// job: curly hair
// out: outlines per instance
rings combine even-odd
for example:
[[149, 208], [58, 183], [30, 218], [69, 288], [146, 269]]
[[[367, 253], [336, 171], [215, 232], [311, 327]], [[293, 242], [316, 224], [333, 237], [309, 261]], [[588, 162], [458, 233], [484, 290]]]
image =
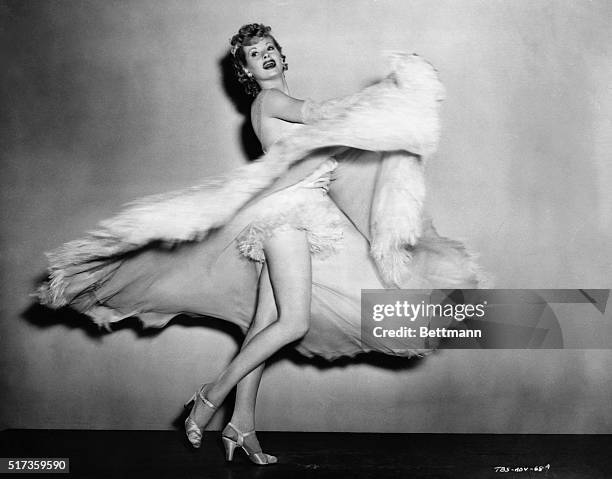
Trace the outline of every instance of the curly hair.
[[287, 70], [286, 56], [282, 54], [282, 48], [276, 40], [270, 33], [271, 27], [265, 25], [260, 23], [245, 24], [239, 29], [238, 33], [231, 38], [230, 43], [232, 45], [230, 53], [235, 74], [238, 81], [244, 87], [246, 94], [255, 97], [261, 90], [260, 86], [253, 77], [247, 74], [245, 67], [247, 63], [245, 55], [242, 47], [252, 45], [264, 38], [270, 38], [279, 52], [283, 63], [284, 70]]

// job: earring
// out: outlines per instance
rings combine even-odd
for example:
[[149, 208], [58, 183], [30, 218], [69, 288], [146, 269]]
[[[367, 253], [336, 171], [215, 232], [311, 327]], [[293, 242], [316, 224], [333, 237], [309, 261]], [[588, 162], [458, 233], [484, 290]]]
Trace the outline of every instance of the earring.
[[283, 66], [283, 70], [286, 71], [288, 70], [288, 64], [283, 58], [282, 64]]
[[252, 73], [248, 70], [244, 69], [244, 71], [247, 76], [247, 77], [252, 78], [253, 78], [253, 77]]

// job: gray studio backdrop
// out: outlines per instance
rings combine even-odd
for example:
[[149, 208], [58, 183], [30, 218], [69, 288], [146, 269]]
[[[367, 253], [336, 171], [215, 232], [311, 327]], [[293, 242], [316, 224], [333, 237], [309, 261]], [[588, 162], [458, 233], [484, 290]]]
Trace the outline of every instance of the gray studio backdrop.
[[[243, 22], [262, 21], [272, 26], [289, 59], [288, 80], [293, 96], [325, 99], [354, 91], [384, 74], [383, 49], [419, 52], [436, 65], [449, 94], [443, 109], [444, 132], [439, 152], [428, 167], [429, 207], [441, 234], [461, 239], [480, 254], [483, 266], [496, 276], [497, 286], [513, 288], [610, 288], [612, 224], [612, 123], [611, 4], [607, 1], [296, 1], [20, 1], [0, 3], [2, 63], [1, 144], [2, 224], [0, 330], [0, 428], [66, 428], [169, 429], [195, 386], [214, 375], [236, 352], [236, 341], [219, 328], [171, 326], [158, 335], [142, 336], [130, 328], [97, 338], [73, 323], [59, 325], [28, 313], [35, 281], [45, 270], [44, 252], [75, 238], [133, 198], [195, 184], [200, 178], [239, 166], [248, 159], [241, 139], [244, 119], [225, 92], [220, 64], [231, 36]], [[270, 430], [325, 430], [338, 431], [611, 433], [612, 353], [608, 350], [510, 351], [445, 351], [405, 367], [382, 367], [361, 361], [325, 367], [318, 363], [284, 360], [274, 363], [265, 374], [258, 407], [258, 427]], [[610, 321], [587, 311], [563, 325], [568, 343], [587, 341], [593, 326], [609, 331]], [[220, 426], [220, 415], [209, 427]]]

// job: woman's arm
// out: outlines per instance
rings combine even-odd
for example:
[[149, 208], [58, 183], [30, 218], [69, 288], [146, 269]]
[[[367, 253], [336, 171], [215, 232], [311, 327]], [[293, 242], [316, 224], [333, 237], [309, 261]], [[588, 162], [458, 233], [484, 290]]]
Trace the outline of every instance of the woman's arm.
[[273, 88], [268, 91], [265, 96], [262, 103], [262, 116], [270, 118], [275, 118], [294, 123], [303, 123], [302, 110], [304, 102], [305, 101], [296, 99], [288, 95], [277, 89]]
[[309, 124], [313, 123], [323, 117], [330, 117], [338, 114], [341, 109], [350, 107], [355, 102], [355, 98], [351, 96], [328, 100], [323, 102], [316, 102], [312, 100], [302, 100], [296, 99], [288, 95], [277, 89], [274, 88], [267, 91], [262, 103], [262, 116], [270, 118], [274, 118], [294, 123]]

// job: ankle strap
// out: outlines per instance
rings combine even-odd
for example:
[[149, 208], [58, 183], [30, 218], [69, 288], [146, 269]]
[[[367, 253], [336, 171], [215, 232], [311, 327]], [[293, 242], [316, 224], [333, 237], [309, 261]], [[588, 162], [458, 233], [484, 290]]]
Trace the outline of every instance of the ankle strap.
[[244, 439], [249, 436], [255, 434], [256, 431], [254, 430], [244, 433], [237, 428], [233, 423], [229, 422], [228, 422], [227, 426], [228, 426], [234, 430], [234, 431], [237, 435], [236, 443], [241, 447], [244, 443]]
[[199, 398], [201, 399], [204, 404], [214, 410], [218, 409], [217, 408], [217, 406], [215, 405], [209, 400], [204, 396], [203, 391], [202, 393], [203, 387], [198, 393]]

